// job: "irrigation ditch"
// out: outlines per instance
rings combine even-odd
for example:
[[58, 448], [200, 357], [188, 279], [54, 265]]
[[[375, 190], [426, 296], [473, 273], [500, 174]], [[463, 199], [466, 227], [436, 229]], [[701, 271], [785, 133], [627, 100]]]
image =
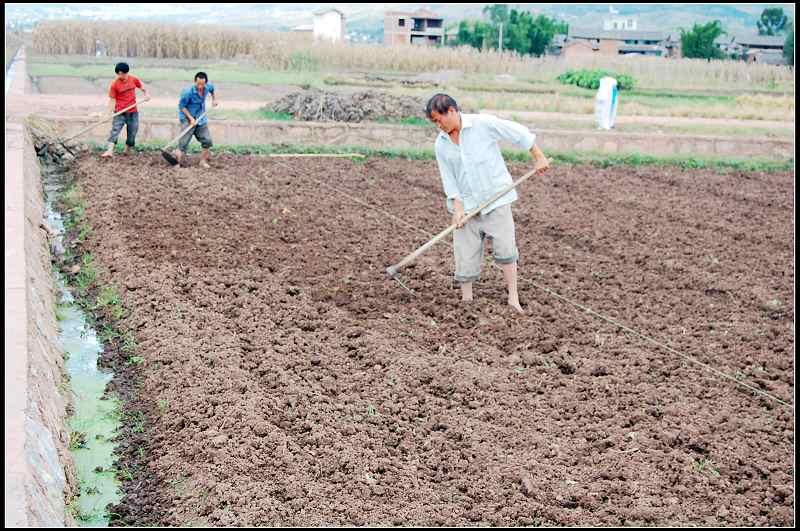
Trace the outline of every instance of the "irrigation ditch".
[[[68, 411], [69, 448], [74, 458], [78, 492], [66, 500], [68, 514], [79, 526], [108, 526], [115, 516], [111, 508], [122, 499], [122, 482], [133, 480], [131, 468], [143, 458], [144, 446], [136, 435], [143, 431], [144, 414], [136, 409], [133, 394], [136, 368], [143, 358], [137, 357], [134, 331], [120, 328], [119, 321], [126, 311], [114, 286], [97, 283], [97, 267], [90, 252], [84, 248], [84, 241], [92, 230], [85, 218], [85, 200], [70, 179], [69, 165], [75, 158], [44, 132], [33, 128], [32, 132], [40, 167], [45, 198], [46, 217], [53, 269], [53, 281], [59, 297], [55, 316], [58, 323], [58, 342], [64, 356], [66, 376], [60, 391], [71, 396]], [[125, 465], [121, 465], [120, 452], [128, 457]], [[136, 440], [135, 445], [122, 443]]]

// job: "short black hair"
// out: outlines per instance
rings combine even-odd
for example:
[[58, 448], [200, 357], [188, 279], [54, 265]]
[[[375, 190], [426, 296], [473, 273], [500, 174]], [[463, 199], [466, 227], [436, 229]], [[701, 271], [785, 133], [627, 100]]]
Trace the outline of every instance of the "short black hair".
[[454, 99], [448, 95], [440, 93], [431, 97], [428, 102], [426, 108], [426, 115], [430, 120], [432, 117], [432, 112], [435, 111], [440, 114], [446, 114], [452, 106], [457, 111], [459, 111], [458, 105]]
[[202, 72], [197, 72], [194, 77], [195, 82], [198, 78], [204, 79], [207, 83], [208, 81], [208, 77], [206, 73], [201, 71]]
[[115, 69], [115, 73], [128, 73], [130, 69], [129, 65], [127, 63], [121, 62], [116, 64]]

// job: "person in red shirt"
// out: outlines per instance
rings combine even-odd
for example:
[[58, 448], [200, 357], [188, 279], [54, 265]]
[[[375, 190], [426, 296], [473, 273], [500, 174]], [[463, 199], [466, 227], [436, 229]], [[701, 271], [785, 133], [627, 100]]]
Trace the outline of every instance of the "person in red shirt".
[[[136, 77], [129, 74], [129, 65], [122, 62], [114, 66], [117, 77], [109, 86], [109, 112], [113, 114], [122, 110], [136, 103], [135, 89], [139, 88], [143, 92], [145, 97], [143, 101], [148, 101], [150, 97], [142, 82]], [[111, 132], [109, 136], [107, 150], [100, 156], [108, 158], [112, 158], [118, 137], [123, 127], [127, 125], [127, 132], [126, 145], [122, 154], [128, 154], [135, 143], [135, 139], [139, 124], [139, 117], [138, 110], [135, 106], [125, 112], [114, 117]]]

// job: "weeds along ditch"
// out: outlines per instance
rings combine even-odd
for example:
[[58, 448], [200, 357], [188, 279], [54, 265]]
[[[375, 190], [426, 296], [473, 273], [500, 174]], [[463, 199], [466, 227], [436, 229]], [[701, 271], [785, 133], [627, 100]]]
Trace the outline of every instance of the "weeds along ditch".
[[[34, 133], [45, 193], [47, 226], [54, 231], [50, 236], [54, 283], [59, 294], [55, 317], [58, 323], [60, 346], [63, 352], [68, 379], [61, 391], [73, 395], [73, 407], [68, 420], [70, 435], [69, 449], [73, 452], [80, 490], [78, 495], [68, 501], [68, 510], [81, 526], [106, 526], [116, 516], [109, 507], [121, 501], [123, 484], [132, 479], [131, 467], [137, 465], [120, 461], [121, 442], [139, 438], [131, 435], [143, 432], [144, 415], [135, 408], [132, 391], [136, 368], [144, 359], [136, 355], [135, 331], [120, 326], [120, 320], [126, 313], [116, 286], [101, 284], [98, 279], [98, 265], [84, 243], [93, 231], [85, 216], [86, 198], [72, 181], [70, 174], [72, 156], [50, 139]], [[141, 460], [146, 445], [135, 442], [135, 453]]]
[[[487, 263], [472, 306], [462, 306], [451, 278], [452, 252], [446, 244], [433, 248], [402, 276], [419, 297], [413, 299], [386, 278], [384, 270], [448, 223], [435, 164], [429, 157], [283, 160], [226, 153], [215, 154], [211, 170], [168, 167], [157, 152], [105, 161], [86, 151], [70, 164], [63, 206], [68, 215], [62, 270], [107, 342], [100, 363], [115, 370], [109, 386], [122, 400], [116, 466], [123, 496], [108, 509], [112, 525], [671, 525], [792, 525], [794, 411], [755, 395], [541, 292], [532, 280], [784, 400], [793, 397], [793, 173], [788, 169], [688, 168], [667, 164], [596, 164], [565, 160], [523, 189], [514, 208], [520, 254], [520, 297], [529, 314], [519, 319], [505, 309], [502, 276]], [[317, 183], [321, 181], [376, 207], [374, 211]], [[511, 161], [512, 176], [526, 173], [529, 162]]]

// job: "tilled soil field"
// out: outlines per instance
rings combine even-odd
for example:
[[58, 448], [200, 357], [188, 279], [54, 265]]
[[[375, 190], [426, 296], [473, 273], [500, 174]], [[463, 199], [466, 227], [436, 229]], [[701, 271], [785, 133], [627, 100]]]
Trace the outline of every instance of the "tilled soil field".
[[[793, 175], [562, 165], [526, 183], [514, 208], [520, 254], [521, 298], [528, 315], [519, 317], [507, 310], [501, 272], [487, 264], [473, 304], [462, 305], [452, 275], [452, 249], [442, 243], [401, 274], [417, 298], [385, 278], [384, 270], [448, 224], [436, 163], [401, 160], [282, 159], [219, 156], [210, 170], [168, 167], [158, 154], [104, 161], [83, 155], [72, 171], [89, 204], [86, 213], [93, 229], [86, 245], [101, 266], [100, 281], [118, 286], [130, 313], [122, 323], [134, 331], [142, 364], [131, 368], [123, 355], [109, 350], [105, 361], [118, 369], [115, 388], [131, 399], [126, 419], [142, 410], [137, 429], [127, 422], [120, 452], [127, 475], [124, 502], [112, 509], [115, 525], [639, 525], [794, 525], [794, 411], [590, 315], [532, 285], [544, 286], [733, 377], [793, 404], [794, 390]], [[512, 174], [519, 176], [530, 168], [512, 164]]]

